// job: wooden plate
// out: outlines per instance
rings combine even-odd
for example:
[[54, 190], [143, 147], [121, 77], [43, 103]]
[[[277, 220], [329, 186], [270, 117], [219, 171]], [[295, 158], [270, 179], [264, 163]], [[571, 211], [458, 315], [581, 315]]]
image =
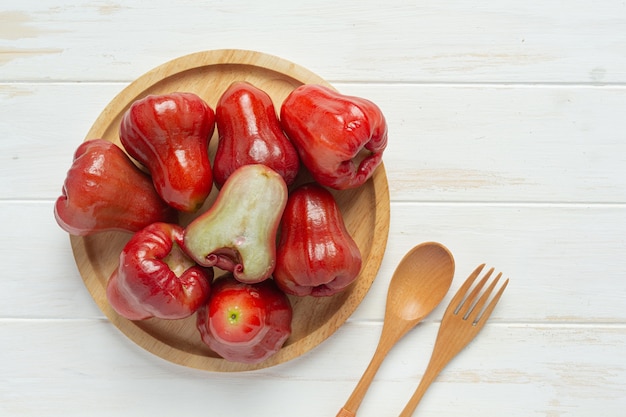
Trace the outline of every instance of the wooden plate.
[[[71, 236], [71, 243], [77, 265], [86, 286], [97, 304], [111, 322], [135, 343], [152, 353], [169, 361], [186, 366], [212, 371], [243, 371], [269, 367], [297, 357], [312, 349], [331, 335], [347, 320], [365, 296], [377, 274], [386, 247], [389, 225], [389, 194], [385, 170], [382, 164], [366, 184], [354, 190], [334, 192], [348, 229], [362, 251], [363, 263], [361, 274], [352, 286], [340, 294], [328, 298], [290, 297], [294, 311], [292, 335], [278, 353], [260, 364], [251, 365], [229, 362], [221, 358], [203, 344], [195, 326], [195, 316], [182, 320], [165, 320], [153, 319], [133, 322], [118, 316], [109, 305], [105, 294], [106, 282], [118, 263], [118, 256], [130, 234], [109, 232], [86, 237]], [[188, 91], [199, 94], [213, 109], [222, 92], [234, 81], [246, 80], [269, 93], [277, 109], [291, 90], [305, 83], [329, 84], [323, 79], [304, 68], [279, 58], [252, 51], [234, 50], [216, 50], [197, 53], [181, 57], [155, 68], [133, 82], [112, 100], [96, 120], [85, 139], [103, 138], [119, 145], [118, 128], [122, 115], [134, 101], [149, 94], [159, 94], [177, 91]], [[216, 133], [211, 142], [210, 153], [214, 154], [218, 138]], [[217, 193], [215, 187], [205, 206], [211, 205]], [[191, 220], [182, 218], [183, 224]]]

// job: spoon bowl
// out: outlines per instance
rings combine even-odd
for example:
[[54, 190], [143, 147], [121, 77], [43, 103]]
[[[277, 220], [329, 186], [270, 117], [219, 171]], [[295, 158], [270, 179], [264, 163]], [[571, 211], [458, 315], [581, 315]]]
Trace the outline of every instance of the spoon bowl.
[[373, 379], [383, 360], [394, 345], [410, 330], [414, 327], [436, 307], [442, 301], [449, 289], [453, 280], [455, 265], [453, 256], [445, 246], [435, 242], [425, 242], [414, 247], [405, 255], [397, 267], [392, 277], [388, 290], [383, 328], [378, 345], [370, 363], [347, 402], [336, 417], [354, 417]]
[[[390, 326], [392, 317], [402, 321], [411, 328], [425, 317], [437, 307], [448, 291], [452, 282], [454, 271], [454, 260], [448, 249], [438, 243], [426, 242], [411, 249], [403, 258], [397, 267], [390, 283], [387, 296], [384, 326]], [[397, 321], [393, 326], [398, 326]]]

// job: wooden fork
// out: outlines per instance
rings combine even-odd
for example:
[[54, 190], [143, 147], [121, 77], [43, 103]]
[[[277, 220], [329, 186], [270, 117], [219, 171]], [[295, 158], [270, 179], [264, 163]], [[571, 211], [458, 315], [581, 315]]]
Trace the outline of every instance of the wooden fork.
[[495, 269], [491, 268], [477, 284], [471, 289], [474, 282], [486, 264], [481, 264], [474, 270], [454, 296], [444, 314], [437, 337], [431, 358], [420, 383], [413, 395], [401, 413], [399, 417], [411, 417], [427, 389], [445, 366], [465, 347], [469, 344], [484, 326], [486, 322], [496, 305], [508, 283], [508, 278], [486, 306], [485, 305], [502, 275], [500, 272], [483, 293], [480, 293]]

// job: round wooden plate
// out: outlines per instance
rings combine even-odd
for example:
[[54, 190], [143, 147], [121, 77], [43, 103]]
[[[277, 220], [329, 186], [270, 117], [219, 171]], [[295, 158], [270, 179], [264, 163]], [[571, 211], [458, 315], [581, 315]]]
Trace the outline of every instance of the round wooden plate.
[[[98, 306], [116, 327], [137, 344], [152, 353], [169, 361], [186, 366], [205, 370], [226, 372], [252, 370], [276, 365], [297, 357], [315, 347], [336, 331], [354, 311], [369, 289], [379, 269], [387, 242], [390, 211], [388, 185], [384, 168], [382, 164], [367, 183], [357, 189], [333, 192], [343, 214], [346, 225], [362, 252], [363, 264], [359, 278], [344, 292], [328, 298], [290, 297], [294, 311], [292, 335], [280, 351], [262, 363], [250, 365], [226, 361], [210, 350], [201, 340], [195, 325], [195, 316], [182, 320], [160, 320], [130, 321], [121, 317], [109, 306], [105, 293], [106, 283], [110, 275], [117, 266], [119, 253], [130, 237], [127, 233], [108, 232], [86, 237], [71, 236], [71, 243], [77, 265], [85, 284]], [[177, 91], [195, 92], [214, 108], [222, 92], [234, 81], [245, 80], [266, 91], [272, 98], [277, 110], [290, 91], [305, 83], [329, 84], [323, 79], [304, 68], [282, 59], [257, 52], [240, 50], [216, 50], [196, 53], [175, 59], [148, 72], [133, 82], [114, 98], [102, 112], [84, 139], [102, 138], [119, 144], [118, 129], [123, 114], [134, 101], [149, 94], [162, 94]], [[211, 141], [210, 154], [214, 155], [217, 142], [217, 132]], [[210, 206], [217, 193], [215, 187], [205, 206]], [[192, 219], [182, 217], [180, 222], [184, 224]], [[307, 181], [306, 172], [300, 181]]]

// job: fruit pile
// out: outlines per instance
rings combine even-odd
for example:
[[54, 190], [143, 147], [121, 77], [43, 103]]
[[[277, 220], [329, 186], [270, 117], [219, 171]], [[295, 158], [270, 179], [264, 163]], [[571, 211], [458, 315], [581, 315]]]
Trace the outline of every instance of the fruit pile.
[[[380, 164], [387, 141], [387, 125], [381, 110], [368, 99], [343, 95], [323, 86], [308, 83], [293, 90], [282, 103], [279, 116], [269, 95], [246, 81], [231, 83], [218, 100], [215, 111], [200, 97], [188, 91], [146, 96], [133, 102], [124, 114], [119, 129], [120, 146], [100, 138], [89, 139], [78, 147], [53, 212], [59, 226], [72, 235], [83, 236], [109, 231], [121, 231], [133, 234], [120, 253], [118, 267], [107, 281], [106, 296], [115, 312], [130, 320], [144, 320], [152, 317], [174, 320], [197, 314], [196, 323], [202, 341], [226, 360], [252, 364], [261, 362], [279, 350], [291, 334], [292, 309], [287, 295], [325, 297], [343, 291], [358, 277], [362, 263], [360, 250], [348, 232], [335, 199], [329, 189], [342, 190], [363, 186]], [[298, 186], [294, 182], [301, 170], [306, 169], [314, 179]], [[217, 150], [212, 162], [208, 150], [215, 128], [218, 133]], [[198, 214], [215, 185], [219, 193], [207, 210]], [[198, 213], [184, 228], [179, 221], [180, 213]]]

